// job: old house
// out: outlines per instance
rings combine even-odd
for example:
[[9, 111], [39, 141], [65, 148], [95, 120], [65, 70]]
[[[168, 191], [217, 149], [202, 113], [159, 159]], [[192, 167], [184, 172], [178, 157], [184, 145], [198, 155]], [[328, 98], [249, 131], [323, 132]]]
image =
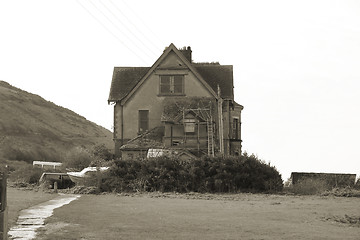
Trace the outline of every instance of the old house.
[[216, 155], [237, 155], [241, 153], [241, 112], [243, 107], [234, 101], [233, 80], [233, 67], [229, 65], [221, 65], [217, 63], [193, 63], [192, 58], [192, 51], [190, 47], [178, 49], [171, 43], [151, 67], [115, 67], [114, 70], [108, 102], [114, 104], [114, 131], [115, 153], [118, 157], [122, 153], [124, 158], [129, 158], [141, 156], [146, 156], [147, 150], [155, 148], [171, 150], [183, 156], [198, 156], [203, 154]]

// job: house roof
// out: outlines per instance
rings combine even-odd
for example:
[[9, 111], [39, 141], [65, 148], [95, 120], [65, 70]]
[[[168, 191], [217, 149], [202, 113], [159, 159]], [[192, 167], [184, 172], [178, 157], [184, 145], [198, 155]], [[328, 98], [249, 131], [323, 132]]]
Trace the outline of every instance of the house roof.
[[231, 65], [223, 65], [193, 64], [193, 65], [198, 72], [203, 78], [211, 87], [216, 93], [217, 91], [217, 85], [219, 85], [221, 91], [220, 94], [222, 98], [227, 99], [233, 99], [234, 94], [233, 93], [233, 66]]
[[231, 65], [203, 64], [191, 64], [182, 53], [177, 50], [175, 46], [172, 43], [164, 52], [162, 55], [152, 67], [115, 67], [114, 69], [110, 92], [108, 101], [111, 102], [120, 101], [128, 97], [130, 93], [134, 91], [137, 86], [142, 84], [140, 83], [145, 80], [147, 75], [151, 72], [163, 58], [166, 55], [172, 50], [177, 53], [194, 73], [194, 74], [198, 76], [205, 86], [206, 85], [216, 96], [217, 90], [217, 85], [219, 85], [221, 92], [221, 97], [233, 99], [233, 69]]
[[242, 111], [244, 108], [242, 105], [237, 103], [238, 102], [233, 101], [234, 106], [237, 106], [241, 108]]
[[136, 85], [148, 71], [149, 71], [150, 67], [115, 67], [114, 69], [109, 98], [108, 100], [109, 102], [113, 101], [117, 101], [122, 99], [127, 96], [127, 95]]

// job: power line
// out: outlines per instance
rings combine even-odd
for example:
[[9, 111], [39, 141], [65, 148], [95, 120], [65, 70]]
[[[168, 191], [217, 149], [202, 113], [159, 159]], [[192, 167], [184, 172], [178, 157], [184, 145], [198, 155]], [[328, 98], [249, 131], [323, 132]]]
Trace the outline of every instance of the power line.
[[[133, 13], [133, 15], [137, 17], [142, 23], [151, 33], [160, 43], [161, 41], [157, 36], [151, 29], [151, 28], [147, 26], [147, 25], [136, 13], [133, 9], [122, 0], [121, 0], [126, 7]], [[132, 26], [134, 26], [142, 35], [145, 38], [156, 48], [160, 51], [162, 51], [161, 48], [160, 48], [151, 41], [146, 35], [142, 34], [142, 32], [138, 30], [137, 26], [133, 24], [132, 24], [130, 20], [128, 20]], [[128, 19], [126, 15], [111, 1], [113, 0], [109, 0], [110, 3], [127, 19]]]
[[[147, 49], [155, 56], [159, 55], [158, 54], [158, 53], [153, 52], [151, 48], [148, 48], [140, 38], [135, 34], [133, 32], [129, 27], [125, 24], [113, 13], [111, 9], [109, 9], [101, 0], [100, 2], [114, 18], [119, 21], [122, 26], [126, 28], [131, 34], [134, 37]], [[130, 20], [124, 15], [120, 9], [118, 9], [116, 5], [114, 5], [120, 12], [128, 21], [130, 24], [136, 28], [138, 28], [133, 24], [132, 24]], [[141, 33], [140, 30], [139, 32]]]
[[[122, 34], [129, 39], [131, 43], [132, 42], [134, 46], [138, 48], [139, 50], [144, 52], [144, 54], [145, 54], [150, 58], [148, 59], [153, 59], [153, 57], [152, 57], [145, 52], [138, 46], [137, 45], [136, 43], [133, 43], [133, 40], [117, 26], [103, 11], [96, 6], [93, 2], [89, 0], [90, 4], [94, 6], [93, 7], [103, 15], [107, 20], [108, 21]], [[122, 23], [121, 23], [122, 25], [124, 24]]]
[[116, 39], [125, 47], [136, 56], [144, 63], [147, 64], [147, 62], [134, 51], [130, 48], [117, 36], [110, 30], [107, 28], [105, 24], [104, 24], [94, 15], [78, 0], [75, 1], [91, 16], [107, 31]]

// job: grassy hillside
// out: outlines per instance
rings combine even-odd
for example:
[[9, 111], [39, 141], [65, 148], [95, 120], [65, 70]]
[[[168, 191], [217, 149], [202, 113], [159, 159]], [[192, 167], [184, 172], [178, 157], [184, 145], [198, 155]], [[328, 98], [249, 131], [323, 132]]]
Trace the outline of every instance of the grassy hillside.
[[61, 161], [67, 152], [73, 148], [78, 147], [92, 148], [94, 145], [103, 144], [110, 149], [113, 149], [112, 133], [108, 130], [87, 120], [83, 117], [68, 109], [58, 106], [51, 102], [45, 100], [38, 95], [32, 94], [12, 86], [6, 82], [0, 81], [0, 159], [11, 160], [17, 160], [31, 162], [34, 160], [55, 161]]

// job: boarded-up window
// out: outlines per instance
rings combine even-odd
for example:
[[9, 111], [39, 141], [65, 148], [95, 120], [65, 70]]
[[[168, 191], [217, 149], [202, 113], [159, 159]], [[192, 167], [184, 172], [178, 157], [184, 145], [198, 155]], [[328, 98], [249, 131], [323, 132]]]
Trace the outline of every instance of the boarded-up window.
[[183, 94], [184, 92], [184, 76], [182, 75], [161, 75], [160, 78], [160, 94]]
[[149, 110], [139, 110], [139, 133], [142, 133], [148, 130], [149, 128]]

